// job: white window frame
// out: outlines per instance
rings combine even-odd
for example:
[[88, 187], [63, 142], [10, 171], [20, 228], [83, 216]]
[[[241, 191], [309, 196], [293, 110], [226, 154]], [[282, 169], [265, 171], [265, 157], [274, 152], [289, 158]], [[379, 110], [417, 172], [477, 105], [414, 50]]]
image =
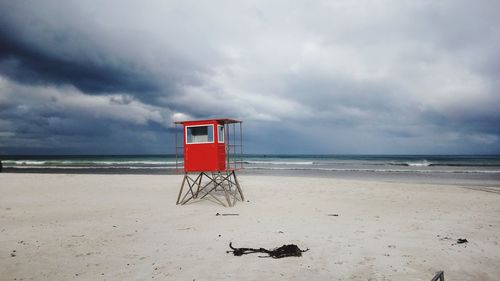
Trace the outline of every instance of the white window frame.
[[[198, 125], [193, 125], [185, 126], [185, 144], [191, 145], [198, 144], [202, 144], [213, 143], [215, 142], [215, 138], [214, 125], [212, 124], [202, 124]], [[194, 142], [188, 143], [188, 141], [187, 132], [188, 128], [193, 127], [207, 127], [207, 126], [212, 128], [212, 132], [213, 140], [210, 142]]]
[[[222, 125], [218, 124], [217, 127], [218, 128], [217, 133], [218, 136], [217, 137], [218, 143], [225, 143], [225, 129], [224, 125]], [[219, 132], [219, 127], [222, 127], [223, 128], [222, 133], [222, 141], [220, 141], [220, 135], [219, 137], [220, 130]]]

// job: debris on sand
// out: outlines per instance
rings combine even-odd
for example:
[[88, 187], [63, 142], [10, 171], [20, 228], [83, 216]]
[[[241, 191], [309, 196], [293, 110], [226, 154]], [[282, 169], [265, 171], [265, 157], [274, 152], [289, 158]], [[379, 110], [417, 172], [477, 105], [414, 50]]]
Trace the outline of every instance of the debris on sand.
[[284, 245], [280, 247], [270, 250], [263, 248], [236, 248], [232, 246], [232, 242], [230, 242], [229, 247], [233, 250], [226, 253], [232, 252], [235, 256], [240, 256], [253, 253], [258, 253], [256, 252], [268, 254], [270, 256], [258, 256], [260, 257], [264, 257], [281, 258], [293, 256], [299, 257], [302, 256], [302, 253], [307, 251], [310, 249], [302, 250], [296, 245], [292, 244]]
[[327, 214], [327, 216], [333, 216], [337, 217], [340, 215], [338, 214]]
[[[455, 243], [450, 244], [452, 245], [452, 246], [460, 244], [465, 244], [469, 242], [467, 239], [463, 238], [458, 238]], [[450, 237], [446, 236], [442, 237], [439, 235], [436, 236], [440, 239], [438, 240], [455, 240]]]
[[466, 244], [469, 242], [467, 239], [463, 238], [458, 238], [460, 239], [457, 239], [455, 243], [451, 244], [452, 246], [460, 244], [463, 244], [466, 246], [464, 247], [468, 247], [465, 245]]
[[227, 213], [219, 214], [221, 213], [216, 213], [216, 216], [239, 216], [239, 214], [231, 213]]

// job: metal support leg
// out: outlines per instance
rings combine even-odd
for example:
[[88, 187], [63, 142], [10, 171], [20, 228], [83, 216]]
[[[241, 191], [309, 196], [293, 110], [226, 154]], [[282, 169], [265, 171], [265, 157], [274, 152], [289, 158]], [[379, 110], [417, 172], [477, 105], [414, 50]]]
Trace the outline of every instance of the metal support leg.
[[177, 206], [180, 202], [180, 200], [182, 193], [183, 189], [187, 176], [187, 174], [185, 174], [183, 179], [179, 193], [176, 204]]
[[[178, 196], [176, 204], [180, 204], [183, 205], [192, 200], [197, 200], [198, 201], [203, 199], [209, 195], [222, 205], [226, 206], [223, 201], [227, 201], [227, 206], [231, 207], [235, 205], [236, 201], [243, 201], [244, 199], [243, 193], [237, 178], [235, 171], [225, 171], [225, 175], [220, 171], [209, 174], [202, 172], [199, 173], [196, 178], [191, 177], [188, 173], [185, 173]], [[217, 196], [217, 190], [222, 190], [224, 193], [225, 200], [220, 200]], [[184, 188], [185, 184], [188, 184], [189, 189]], [[203, 180], [205, 177], [209, 181]]]
[[202, 178], [204, 173], [202, 173], [202, 175], [201, 173], [198, 181], [197, 184], [197, 190], [195, 194], [194, 193], [194, 198], [197, 198], [200, 190], [201, 182]]
[[233, 170], [232, 174], [233, 173], [235, 184], [236, 182], [236, 186], [241, 197], [242, 202], [243, 201], [245, 200], [244, 197], [242, 190], [239, 183], [235, 172]]

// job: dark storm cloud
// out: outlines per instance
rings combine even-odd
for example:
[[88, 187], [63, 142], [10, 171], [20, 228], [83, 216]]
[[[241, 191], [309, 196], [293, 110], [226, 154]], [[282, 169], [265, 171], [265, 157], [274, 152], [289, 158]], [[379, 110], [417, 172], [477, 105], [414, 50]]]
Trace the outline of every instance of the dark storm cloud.
[[[68, 2], [48, 1], [43, 3], [26, 1], [2, 3], [0, 11], [0, 73], [12, 80], [23, 84], [60, 86], [71, 85], [88, 94], [128, 93], [147, 103], [168, 105], [167, 97], [177, 94], [181, 86], [200, 84], [201, 76], [209, 70], [200, 63], [183, 55], [181, 48], [171, 45], [178, 39], [169, 37], [166, 41], [155, 34], [151, 36], [147, 30], [134, 29], [135, 22], [130, 21], [135, 11], [131, 10], [125, 11], [123, 17], [118, 19], [114, 9], [117, 5], [111, 4], [110, 9], [89, 5], [83, 2]], [[117, 25], [112, 28], [107, 27], [108, 22]], [[102, 22], [97, 21], [92, 17], [98, 17]]]
[[[15, 34], [15, 30], [6, 30], [5, 25], [0, 28], [0, 72], [11, 79], [22, 83], [37, 84], [71, 84], [83, 91], [89, 93], [112, 92], [153, 92], [159, 90], [159, 85], [145, 73], [141, 72], [135, 65], [126, 63], [113, 65], [105, 61], [98, 61], [82, 60], [69, 56], [62, 56], [52, 53], [47, 52], [42, 48], [25, 43], [22, 38], [16, 38]], [[71, 35], [64, 35], [63, 33], [62, 37]]]

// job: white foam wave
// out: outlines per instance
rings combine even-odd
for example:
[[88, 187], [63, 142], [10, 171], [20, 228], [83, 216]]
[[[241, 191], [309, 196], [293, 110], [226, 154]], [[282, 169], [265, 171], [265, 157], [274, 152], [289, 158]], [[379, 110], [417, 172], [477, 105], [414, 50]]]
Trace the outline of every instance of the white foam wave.
[[396, 173], [466, 173], [464, 174], [473, 173], [499, 174], [500, 174], [500, 170], [418, 170], [396, 169], [353, 169], [331, 168], [300, 168], [278, 167], [245, 167], [245, 169], [270, 170], [292, 170], [315, 171], [321, 171], [344, 172], [365, 172]]
[[[93, 166], [82, 166], [80, 167], [74, 166], [24, 166], [18, 166], [14, 167], [8, 167], [6, 168], [27, 169], [79, 169], [84, 170], [82, 169], [88, 170], [109, 169], [176, 169], [176, 167], [174, 166], [158, 166], [150, 167], [118, 166], [107, 166], [103, 167]], [[180, 166], [179, 168], [180, 170], [184, 167]]]
[[48, 161], [42, 161], [26, 160], [22, 160], [14, 161], [7, 160], [3, 161], [4, 165], [44, 165], [48, 163]]
[[[85, 164], [89, 163], [90, 164], [94, 164], [113, 165], [142, 165], [163, 165], [176, 164], [176, 162], [174, 161], [94, 161], [90, 162], [82, 162]], [[183, 161], [179, 161], [178, 163], [183, 163]], [[77, 164], [80, 162], [75, 162], [73, 163]], [[71, 163], [73, 162], [69, 162], [67, 163]]]
[[[60, 164], [67, 165], [175, 165], [176, 163], [175, 161], [96, 161], [74, 160], [65, 160], [61, 161], [57, 160], [46, 160], [42, 161], [32, 160], [17, 160], [13, 161], [9, 160], [4, 160], [3, 164], [7, 166], [27, 166], [25, 165], [31, 166], [38, 165], [36, 166], [58, 165], [62, 165]], [[184, 162], [182, 160], [177, 163], [181, 164]]]
[[431, 163], [427, 161], [423, 160], [425, 161], [419, 162], [409, 162], [405, 163], [409, 166], [414, 167], [427, 167], [431, 165]]
[[245, 161], [242, 163], [249, 164], [261, 164], [280, 165], [312, 165], [315, 163], [312, 161]]

